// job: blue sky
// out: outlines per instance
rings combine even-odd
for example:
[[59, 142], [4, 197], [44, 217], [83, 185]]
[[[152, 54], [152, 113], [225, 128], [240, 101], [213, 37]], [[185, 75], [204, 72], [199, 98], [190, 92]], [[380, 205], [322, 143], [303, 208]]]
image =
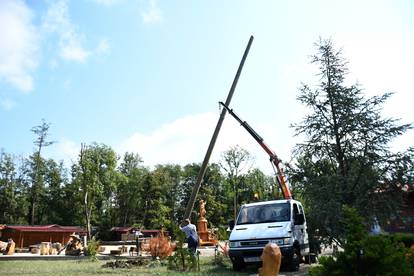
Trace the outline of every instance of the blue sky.
[[[315, 52], [314, 43], [320, 38], [332, 38], [337, 47], [343, 47], [345, 57], [350, 61], [349, 83], [359, 82], [369, 96], [391, 91], [396, 93], [385, 107], [384, 115], [400, 118], [404, 124], [414, 121], [412, 84], [414, 57], [414, 6], [412, 1], [175, 1], [136, 0], [18, 1], [0, 0], [0, 147], [9, 153], [28, 154], [33, 150], [33, 135], [29, 130], [40, 123], [42, 118], [51, 123], [50, 139], [57, 142], [45, 151], [45, 156], [66, 160], [67, 164], [76, 159], [81, 143], [100, 142], [111, 146], [120, 154], [126, 151], [137, 152], [142, 156], [146, 165], [173, 163], [185, 164], [202, 161], [219, 114], [218, 100], [224, 102], [250, 35], [255, 38], [232, 102], [232, 107], [259, 132], [284, 161], [290, 161], [292, 146], [301, 139], [295, 138], [289, 125], [300, 120], [306, 112], [295, 100], [301, 82], [316, 84], [315, 68], [309, 64], [309, 56]], [[272, 172], [266, 155], [232, 118], [227, 117], [212, 157], [212, 161], [219, 161], [221, 152], [237, 144], [249, 150], [255, 158], [255, 164], [267, 172]], [[413, 145], [414, 133], [411, 131], [391, 145], [397, 151]]]

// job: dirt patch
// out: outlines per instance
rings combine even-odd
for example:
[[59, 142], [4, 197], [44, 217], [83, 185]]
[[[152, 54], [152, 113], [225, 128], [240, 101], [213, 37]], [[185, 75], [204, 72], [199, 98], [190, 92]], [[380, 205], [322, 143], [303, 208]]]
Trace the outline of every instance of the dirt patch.
[[147, 259], [137, 259], [135, 260], [129, 260], [123, 261], [125, 260], [119, 260], [108, 262], [102, 265], [103, 268], [114, 268], [112, 269], [119, 268], [130, 268], [138, 266], [143, 266], [148, 265], [150, 261]]

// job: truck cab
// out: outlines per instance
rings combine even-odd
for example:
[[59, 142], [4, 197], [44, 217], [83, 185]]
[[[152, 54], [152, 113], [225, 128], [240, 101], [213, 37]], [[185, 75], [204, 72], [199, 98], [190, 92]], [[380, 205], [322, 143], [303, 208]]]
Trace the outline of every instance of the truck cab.
[[305, 214], [301, 202], [291, 199], [284, 200], [276, 200], [246, 204], [242, 205], [238, 214], [236, 221], [230, 223], [231, 234], [229, 240], [229, 255], [233, 265], [233, 269], [237, 271], [242, 269], [246, 264], [262, 262], [260, 258], [264, 247], [268, 243], [274, 243], [278, 245], [282, 254], [282, 264], [287, 266], [291, 271], [297, 271], [302, 257], [309, 254], [309, 246]]

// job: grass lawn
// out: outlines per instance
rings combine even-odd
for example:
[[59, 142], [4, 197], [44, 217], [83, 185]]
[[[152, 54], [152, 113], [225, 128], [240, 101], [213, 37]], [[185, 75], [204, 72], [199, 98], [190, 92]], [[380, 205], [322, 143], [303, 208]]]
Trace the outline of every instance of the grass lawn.
[[257, 273], [257, 268], [253, 267], [246, 271], [238, 273], [232, 271], [230, 260], [225, 260], [224, 265], [215, 265], [213, 262], [215, 257], [202, 257], [200, 260], [200, 272], [179, 272], [167, 269], [167, 267], [159, 264], [160, 263], [152, 263], [148, 266], [129, 268], [131, 269], [108, 268], [104, 268], [101, 266], [109, 261], [96, 261], [82, 260], [78, 261], [70, 260], [49, 260], [51, 261], [38, 260], [0, 261], [0, 275], [18, 275], [20, 276], [27, 275], [96, 275], [100, 274], [111, 275], [170, 275], [168, 276], [177, 275], [249, 275]]

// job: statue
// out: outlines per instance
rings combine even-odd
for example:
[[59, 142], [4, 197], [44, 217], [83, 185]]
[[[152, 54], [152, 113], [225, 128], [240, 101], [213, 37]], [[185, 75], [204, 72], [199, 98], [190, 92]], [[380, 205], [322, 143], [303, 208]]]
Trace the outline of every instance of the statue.
[[207, 225], [208, 223], [206, 217], [206, 208], [205, 210], [206, 201], [205, 201], [201, 199], [199, 202], [199, 214], [198, 212], [199, 218], [197, 224], [197, 232], [200, 239], [200, 244], [201, 246], [206, 245], [216, 245], [217, 243], [217, 238], [215, 234], [212, 230], [209, 230]]
[[206, 202], [205, 201], [201, 199], [199, 202], [200, 207], [200, 211], [199, 214], [200, 218], [205, 218], [206, 213], [205, 206]]

